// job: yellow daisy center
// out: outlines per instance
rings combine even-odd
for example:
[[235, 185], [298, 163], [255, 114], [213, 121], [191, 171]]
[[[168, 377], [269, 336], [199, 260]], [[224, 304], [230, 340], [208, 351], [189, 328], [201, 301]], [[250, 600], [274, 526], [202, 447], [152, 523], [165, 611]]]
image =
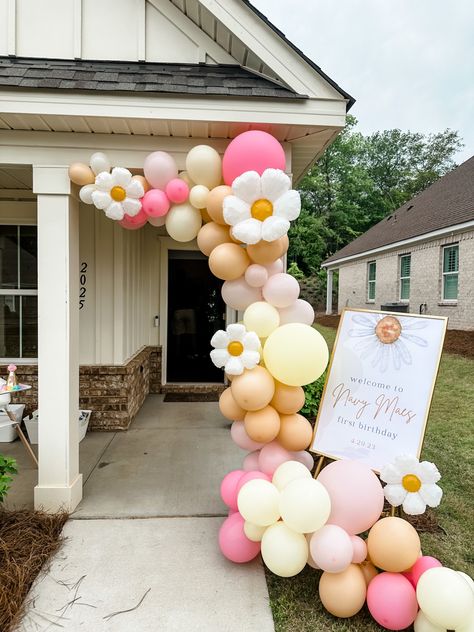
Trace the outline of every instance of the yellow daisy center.
[[114, 186], [110, 191], [110, 195], [114, 201], [118, 202], [122, 202], [125, 198], [126, 196], [126, 192], [124, 188], [120, 186]]
[[375, 331], [376, 335], [380, 341], [384, 344], [391, 344], [395, 342], [400, 337], [401, 331], [401, 326], [400, 322], [396, 317], [390, 316], [386, 316], [379, 321], [376, 326]]
[[273, 206], [272, 202], [267, 199], [262, 198], [254, 202], [251, 207], [251, 213], [252, 217], [262, 222], [273, 214]]
[[418, 492], [422, 485], [421, 480], [414, 474], [408, 474], [403, 477], [402, 481], [402, 485], [407, 492], [415, 493]]
[[238, 341], [234, 341], [230, 342], [227, 348], [228, 353], [232, 356], [237, 356], [241, 355], [244, 349], [242, 343]]

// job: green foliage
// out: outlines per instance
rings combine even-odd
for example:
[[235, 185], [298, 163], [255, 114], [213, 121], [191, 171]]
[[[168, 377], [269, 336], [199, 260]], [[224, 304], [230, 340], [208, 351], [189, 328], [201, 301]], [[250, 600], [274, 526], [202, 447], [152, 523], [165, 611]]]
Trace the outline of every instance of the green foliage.
[[323, 390], [326, 376], [326, 372], [325, 371], [317, 381], [303, 387], [305, 392], [305, 403], [301, 411], [305, 415], [308, 417], [315, 417], [317, 414]]
[[292, 275], [295, 279], [300, 280], [304, 279], [305, 278], [303, 273], [299, 268], [296, 262], [292, 262], [288, 267], [287, 272], [288, 274]]
[[16, 460], [12, 458], [0, 455], [0, 503], [4, 501], [6, 495], [10, 487], [10, 484], [13, 480], [12, 476], [17, 473], [17, 467]]

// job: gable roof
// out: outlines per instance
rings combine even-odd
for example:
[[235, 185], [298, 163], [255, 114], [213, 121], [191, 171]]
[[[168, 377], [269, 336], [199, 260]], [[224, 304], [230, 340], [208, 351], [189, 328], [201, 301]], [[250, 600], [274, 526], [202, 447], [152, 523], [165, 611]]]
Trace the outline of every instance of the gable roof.
[[247, 97], [263, 97], [293, 99], [305, 99], [305, 95], [300, 95], [283, 85], [237, 65], [211, 64], [187, 64], [70, 60], [31, 58], [0, 57], [0, 86], [10, 88], [33, 88], [113, 92], [118, 91], [122, 92], [203, 95]]
[[474, 156], [444, 176], [340, 250], [324, 261], [323, 267], [345, 258], [363, 254], [379, 248], [388, 247], [392, 244], [415, 238], [443, 229], [469, 222], [474, 220]]

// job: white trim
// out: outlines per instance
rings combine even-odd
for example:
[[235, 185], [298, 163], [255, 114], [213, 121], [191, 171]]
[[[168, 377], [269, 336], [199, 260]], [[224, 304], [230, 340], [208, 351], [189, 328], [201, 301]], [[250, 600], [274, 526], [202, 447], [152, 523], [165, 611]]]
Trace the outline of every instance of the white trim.
[[354, 260], [364, 258], [379, 253], [399, 248], [416, 243], [430, 240], [447, 235], [474, 228], [474, 220], [470, 220], [470, 221], [434, 231], [419, 236], [396, 242], [377, 248], [369, 250], [349, 256], [338, 259], [330, 262], [321, 264], [321, 268], [337, 268], [342, 264]]
[[[398, 269], [399, 275], [398, 273], [399, 287], [399, 302], [405, 303], [409, 303], [411, 290], [411, 253], [404, 253], [398, 255]], [[410, 275], [402, 277], [402, 257], [410, 257]], [[408, 298], [401, 298], [402, 286], [402, 281], [407, 279], [409, 280], [409, 294]]]
[[8, 0], [7, 9], [7, 49], [8, 55], [12, 56], [16, 55], [16, 0]]
[[[454, 243], [446, 244], [441, 247], [441, 302], [448, 305], [457, 304], [458, 300], [459, 290], [459, 254], [460, 256], [459, 247], [459, 242]], [[458, 267], [457, 271], [449, 272], [444, 272], [444, 253], [447, 248], [452, 248], [457, 246], [458, 250]], [[445, 277], [449, 275], [452, 276], [456, 275], [458, 284], [457, 291], [457, 296], [453, 299], [445, 298], [444, 294], [445, 288], [444, 283]]]
[[[367, 280], [366, 287], [366, 303], [375, 303], [376, 288], [377, 270], [377, 264], [376, 260], [372, 260], [367, 262], [366, 269], [366, 276]], [[375, 267], [375, 278], [370, 280], [369, 270], [372, 263]], [[374, 296], [372, 299], [370, 296], [370, 289], [372, 283], [374, 287]]]
[[137, 28], [137, 57], [139, 62], [144, 62], [146, 58], [146, 0], [136, 0]]
[[80, 59], [82, 55], [82, 0], [73, 0], [73, 53], [75, 59]]

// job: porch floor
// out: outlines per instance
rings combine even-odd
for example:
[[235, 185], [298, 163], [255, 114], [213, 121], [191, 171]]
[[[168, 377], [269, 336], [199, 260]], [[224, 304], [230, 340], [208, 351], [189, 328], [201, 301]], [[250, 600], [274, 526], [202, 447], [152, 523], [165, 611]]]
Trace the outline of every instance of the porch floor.
[[[216, 403], [164, 403], [162, 395], [150, 395], [128, 432], [118, 433], [89, 433], [81, 444], [81, 470], [84, 475], [84, 499], [65, 527], [66, 543], [52, 562], [51, 569], [37, 580], [30, 594], [34, 601], [21, 628], [22, 632], [46, 630], [58, 625], [67, 631], [89, 629], [99, 632], [136, 629], [141, 632], [194, 630], [239, 632], [245, 630], [274, 631], [263, 569], [260, 560], [244, 565], [233, 565], [222, 557], [217, 546], [218, 529], [227, 512], [219, 497], [219, 483], [226, 472], [240, 466], [243, 454], [230, 440], [228, 422], [220, 415]], [[8, 500], [8, 507], [31, 506], [36, 473], [19, 441], [12, 444], [0, 444], [0, 452], [17, 457], [21, 469]], [[140, 606], [132, 611], [107, 617], [113, 613], [135, 607], [146, 593]]]

